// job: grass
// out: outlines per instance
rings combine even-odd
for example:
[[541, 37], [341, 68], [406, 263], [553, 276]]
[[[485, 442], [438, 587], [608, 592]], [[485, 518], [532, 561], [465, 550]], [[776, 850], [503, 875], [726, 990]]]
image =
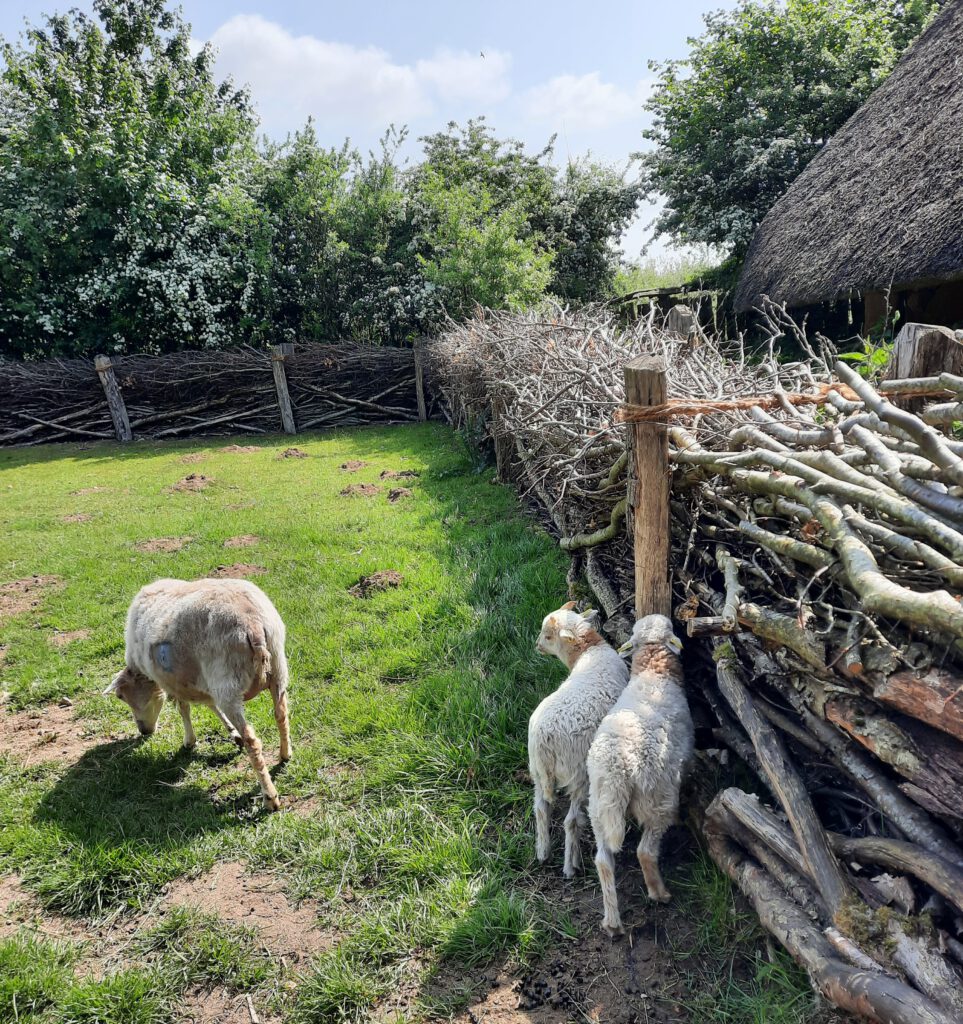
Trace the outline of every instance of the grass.
[[[92, 920], [143, 914], [124, 965], [99, 977], [84, 966], [85, 947], [22, 933], [0, 942], [0, 1024], [146, 1024], [177, 1019], [178, 998], [191, 988], [254, 992], [286, 1021], [297, 1024], [366, 1019], [385, 996], [446, 966], [464, 977], [466, 994], [482, 964], [531, 964], [554, 942], [575, 940], [580, 929], [536, 891], [525, 765], [526, 719], [539, 699], [560, 681], [562, 670], [535, 655], [532, 639], [546, 610], [563, 600], [565, 564], [553, 541], [522, 514], [511, 491], [494, 485], [451, 432], [437, 425], [301, 436], [305, 459], [278, 459], [289, 439], [258, 439], [264, 449], [244, 455], [220, 452], [226, 441], [0, 450], [0, 582], [42, 573], [60, 578], [38, 605], [3, 623], [2, 687], [12, 709], [42, 706], [67, 695], [90, 728], [109, 728], [122, 738], [93, 745], [73, 762], [30, 766], [0, 753], [0, 875], [15, 872], [46, 911]], [[308, 813], [263, 814], [253, 774], [208, 711], [195, 711], [198, 750], [181, 751], [179, 716], [165, 708], [157, 735], [141, 742], [125, 706], [100, 692], [123, 661], [123, 615], [137, 587], [162, 575], [193, 579], [233, 561], [259, 564], [268, 572], [257, 579], [288, 623], [294, 759], [276, 779], [281, 798], [310, 801]], [[171, 911], [157, 921], [150, 913], [161, 886], [231, 859], [277, 874], [293, 899], [314, 899], [337, 941], [299, 972], [266, 956], [250, 931], [192, 911]], [[391, 505], [384, 490], [372, 498], [340, 496], [346, 484], [378, 481], [382, 470], [415, 470], [412, 498]], [[347, 592], [360, 577], [383, 568], [401, 571], [405, 584], [362, 601]], [[270, 701], [263, 696], [247, 705], [249, 719], [270, 750], [277, 742]], [[137, 544], [156, 537], [191, 537], [179, 552], [147, 553]], [[213, 479], [200, 493], [169, 492], [170, 485], [192, 471]], [[253, 548], [225, 548], [224, 540], [249, 533], [260, 539]], [[731, 958], [712, 967], [717, 992], [732, 990], [724, 975]], [[91, 631], [63, 648], [50, 643], [58, 631]], [[337, 468], [351, 458], [369, 463], [355, 474]], [[768, 985], [762, 976], [747, 980], [752, 993]], [[62, 522], [77, 512], [92, 517], [86, 522]]]
[[615, 290], [620, 295], [647, 289], [675, 286], [699, 281], [702, 275], [715, 269], [722, 258], [707, 248], [701, 252], [663, 254], [657, 258], [649, 257], [640, 261], [625, 264], [616, 275]]

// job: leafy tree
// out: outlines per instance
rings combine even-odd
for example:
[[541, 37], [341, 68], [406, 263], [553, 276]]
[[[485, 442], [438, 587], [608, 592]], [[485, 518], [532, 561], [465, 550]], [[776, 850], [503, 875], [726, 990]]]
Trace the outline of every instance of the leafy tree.
[[649, 64], [659, 78], [647, 108], [654, 114], [653, 127], [644, 133], [656, 146], [642, 158], [644, 187], [650, 197], [664, 196], [665, 207], [655, 226], [682, 241], [725, 246], [738, 255], [744, 251], [756, 226], [785, 189], [882, 80], [939, 7], [939, 0], [742, 0], [734, 10], [706, 15], [706, 33], [691, 42], [690, 54], [683, 60]]
[[211, 50], [191, 54], [188, 27], [159, 0], [95, 0], [96, 21], [74, 11], [30, 30], [24, 47], [4, 42], [0, 122], [0, 352], [28, 356], [90, 353], [96, 350], [151, 350], [227, 343], [240, 322], [256, 335], [262, 287], [246, 236], [258, 217], [243, 183], [255, 158], [252, 146], [255, 121], [245, 92], [213, 83]]

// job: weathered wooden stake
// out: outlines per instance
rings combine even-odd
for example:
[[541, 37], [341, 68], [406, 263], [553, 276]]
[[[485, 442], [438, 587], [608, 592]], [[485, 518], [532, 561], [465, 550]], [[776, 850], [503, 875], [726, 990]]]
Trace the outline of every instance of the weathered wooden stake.
[[414, 342], [413, 348], [417, 405], [418, 409], [418, 417], [421, 422], [427, 421], [427, 411], [424, 387], [424, 338], [417, 338]]
[[[628, 500], [632, 513], [629, 520], [633, 534], [635, 581], [635, 617], [656, 613], [669, 615], [671, 611], [671, 589], [669, 575], [669, 557], [670, 543], [668, 438], [665, 425], [658, 423], [630, 423], [629, 438], [632, 453]], [[631, 406], [653, 406], [666, 402], [666, 365], [660, 356], [645, 354], [637, 357], [625, 365], [624, 372], [626, 403]]]
[[297, 430], [293, 408], [288, 389], [284, 364], [286, 358], [293, 354], [294, 348], [293, 343], [283, 343], [271, 347], [271, 359], [283, 429], [287, 434], [296, 434]]
[[116, 436], [119, 441], [124, 442], [131, 441], [133, 437], [128, 415], [121, 391], [112, 367], [111, 359], [103, 354], [95, 357], [94, 364], [106, 397]]

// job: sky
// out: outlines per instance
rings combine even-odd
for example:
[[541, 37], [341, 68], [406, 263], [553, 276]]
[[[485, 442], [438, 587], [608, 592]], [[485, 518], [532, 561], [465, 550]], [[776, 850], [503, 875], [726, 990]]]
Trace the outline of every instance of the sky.
[[[653, 81], [647, 62], [685, 57], [687, 37], [700, 34], [706, 12], [735, 6], [734, 0], [622, 0], [554, 0], [445, 0], [339, 2], [295, 0], [182, 0], [182, 8], [197, 43], [212, 42], [218, 52], [217, 73], [249, 86], [265, 133], [280, 140], [313, 116], [321, 143], [339, 146], [347, 137], [363, 151], [375, 146], [389, 124], [410, 128], [406, 157], [417, 158], [417, 137], [482, 114], [500, 136], [513, 136], [537, 152], [556, 134], [556, 160], [576, 159], [587, 154], [624, 168], [633, 153], [647, 145], [641, 135], [649, 119], [642, 108]], [[0, 36], [14, 40], [28, 22], [38, 24], [45, 13], [75, 7], [90, 12], [91, 0], [0, 0]], [[648, 205], [623, 240], [626, 258], [637, 258], [652, 235], [647, 226], [656, 211]], [[666, 252], [665, 239], [650, 244], [650, 254]]]

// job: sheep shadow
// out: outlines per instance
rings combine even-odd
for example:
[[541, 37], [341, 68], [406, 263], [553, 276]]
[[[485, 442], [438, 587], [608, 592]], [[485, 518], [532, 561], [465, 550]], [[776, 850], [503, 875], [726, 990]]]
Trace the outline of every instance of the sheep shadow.
[[[36, 823], [52, 825], [84, 851], [110, 857], [111, 853], [138, 847], [156, 852], [181, 850], [202, 834], [234, 829], [259, 812], [259, 794], [252, 774], [251, 797], [217, 804], [199, 781], [185, 782], [191, 766], [199, 760], [211, 767], [227, 762], [220, 745], [201, 754], [180, 748], [174, 753], [139, 737], [118, 739], [92, 747], [62, 774], [40, 800], [35, 812]], [[241, 755], [232, 747], [231, 759]]]

